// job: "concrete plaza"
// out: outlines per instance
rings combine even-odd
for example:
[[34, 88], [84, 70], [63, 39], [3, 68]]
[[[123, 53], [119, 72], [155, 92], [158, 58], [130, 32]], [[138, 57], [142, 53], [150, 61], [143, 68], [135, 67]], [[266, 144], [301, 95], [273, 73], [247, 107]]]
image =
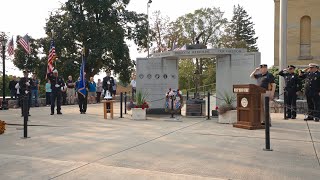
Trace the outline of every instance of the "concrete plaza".
[[89, 105], [86, 115], [80, 114], [77, 106], [62, 106], [63, 115], [49, 116], [50, 111], [49, 107], [31, 108], [30, 126], [28, 127], [30, 139], [22, 139], [22, 120], [19, 109], [11, 109], [7, 111], [0, 111], [0, 119], [9, 124], [4, 135], [0, 135], [0, 180], [21, 179], [25, 180], [50, 179], [64, 180], [75, 179], [88, 179], [92, 180], [109, 179], [193, 179], [226, 179], [257, 180], [261, 179], [272, 180], [300, 179], [309, 180], [320, 179], [320, 168], [318, 158], [320, 154], [320, 123], [310, 122], [306, 123], [301, 115], [295, 120], [282, 120], [282, 114], [272, 114], [271, 145], [273, 151], [269, 152], [261, 150], [265, 147], [264, 130], [247, 130], [234, 128], [230, 125], [217, 123], [217, 119], [194, 118], [180, 117], [181, 122], [168, 121], [170, 116], [148, 116], [148, 120], [142, 121], [135, 121], [130, 119], [130, 114], [124, 115], [125, 118], [119, 118], [119, 104], [116, 104], [115, 120], [103, 120], [102, 104]]

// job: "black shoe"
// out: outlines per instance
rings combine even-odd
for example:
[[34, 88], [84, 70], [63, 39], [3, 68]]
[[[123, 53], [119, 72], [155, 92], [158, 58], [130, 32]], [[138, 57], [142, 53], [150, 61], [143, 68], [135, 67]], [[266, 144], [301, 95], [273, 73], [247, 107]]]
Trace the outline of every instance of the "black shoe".
[[261, 122], [261, 125], [265, 125], [265, 122]]
[[296, 119], [296, 117], [291, 117], [291, 119]]
[[28, 116], [31, 116], [29, 113]]
[[315, 118], [315, 122], [319, 122], [319, 118]]
[[49, 114], [52, 115], [54, 115], [54, 113]]
[[308, 117], [304, 119], [304, 121], [313, 120], [313, 118], [312, 117]]
[[61, 112], [57, 112], [57, 114], [62, 115], [62, 113]]
[[83, 114], [86, 114], [86, 112], [83, 112]]

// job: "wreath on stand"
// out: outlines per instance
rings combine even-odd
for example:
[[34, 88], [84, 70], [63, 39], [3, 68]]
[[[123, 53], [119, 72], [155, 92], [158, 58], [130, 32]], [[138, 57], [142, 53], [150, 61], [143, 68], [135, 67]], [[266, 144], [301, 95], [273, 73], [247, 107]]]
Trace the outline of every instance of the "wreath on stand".
[[[183, 105], [183, 99], [181, 91], [179, 89], [175, 90], [174, 90], [170, 88], [168, 92], [166, 93], [166, 97], [165, 108], [166, 112], [172, 112], [170, 113], [176, 112], [180, 111]], [[172, 106], [173, 103], [173, 108]], [[173, 109], [173, 112], [172, 111]]]

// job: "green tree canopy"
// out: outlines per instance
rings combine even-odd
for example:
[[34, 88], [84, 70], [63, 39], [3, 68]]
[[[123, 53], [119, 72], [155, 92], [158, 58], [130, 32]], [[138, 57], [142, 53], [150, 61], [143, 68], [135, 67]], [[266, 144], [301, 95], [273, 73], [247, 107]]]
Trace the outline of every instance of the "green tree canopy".
[[[35, 58], [32, 62], [37, 63], [27, 67], [33, 71], [45, 74], [48, 53], [50, 48], [51, 32], [54, 31], [54, 37], [56, 52], [58, 58], [56, 62], [56, 67], [65, 78], [69, 75], [78, 76], [81, 63], [81, 53], [84, 46], [87, 50], [87, 61], [85, 70], [88, 77], [93, 76], [103, 69], [110, 68], [116, 74], [118, 74], [121, 81], [125, 82], [129, 81], [131, 72], [134, 67], [133, 61], [130, 59], [129, 50], [125, 40], [133, 40], [141, 49], [146, 47], [147, 24], [146, 15], [126, 10], [126, 8], [130, 0], [69, 0], [57, 10], [52, 12], [46, 23], [45, 28], [47, 36], [38, 40], [31, 42], [35, 52], [31, 56], [28, 60]], [[16, 66], [20, 69], [26, 68], [23, 64], [26, 58], [20, 51], [17, 51], [15, 61], [17, 61]], [[41, 59], [37, 56], [36, 52], [38, 52]]]
[[231, 22], [226, 26], [225, 33], [222, 37], [220, 44], [221, 47], [232, 48], [245, 48], [250, 52], [254, 51], [258, 51], [258, 48], [256, 42], [258, 38], [255, 35], [254, 25], [252, 21], [252, 17], [248, 15], [247, 11], [242, 7], [242, 6], [238, 5], [234, 7], [233, 12], [233, 16]]

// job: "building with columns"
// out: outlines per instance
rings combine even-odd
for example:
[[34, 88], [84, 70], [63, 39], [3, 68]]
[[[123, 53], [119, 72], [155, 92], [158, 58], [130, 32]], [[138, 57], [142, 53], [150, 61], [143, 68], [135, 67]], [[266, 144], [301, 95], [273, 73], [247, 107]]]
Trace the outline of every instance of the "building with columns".
[[[298, 66], [303, 66], [307, 65], [312, 62], [315, 63], [320, 64], [320, 0], [288, 0], [287, 19], [287, 65], [292, 64]], [[279, 26], [280, 16], [280, 0], [274, 0], [275, 5], [275, 9], [274, 42], [274, 65], [279, 67], [279, 32], [280, 24]]]

